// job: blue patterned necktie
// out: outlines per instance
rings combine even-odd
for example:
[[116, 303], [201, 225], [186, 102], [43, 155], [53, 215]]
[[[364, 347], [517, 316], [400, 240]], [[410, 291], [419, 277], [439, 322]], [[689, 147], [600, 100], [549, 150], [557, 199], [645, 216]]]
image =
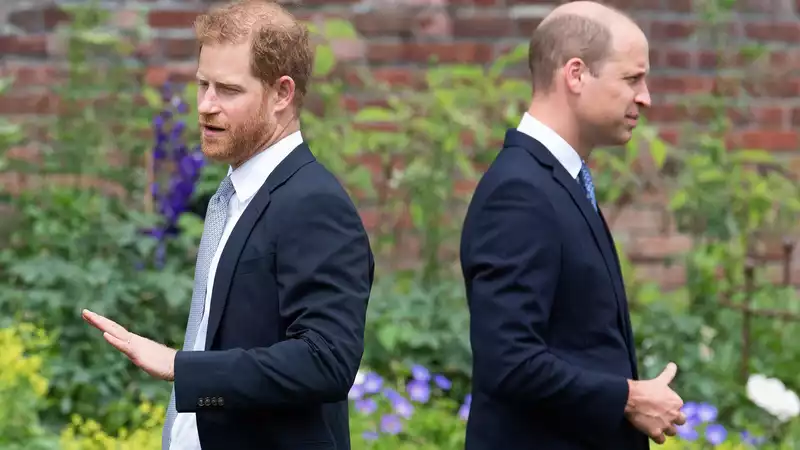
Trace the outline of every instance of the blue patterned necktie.
[[596, 200], [594, 187], [591, 174], [589, 169], [585, 162], [582, 162], [582, 166], [580, 171], [578, 175], [578, 180], [582, 187], [590, 203], [596, 212], [598, 211], [598, 208]]
[[[211, 263], [220, 241], [227, 221], [229, 200], [235, 192], [232, 182], [228, 175], [221, 183], [216, 193], [210, 200], [206, 216], [197, 258], [192, 299], [184, 341], [183, 351], [192, 351], [204, 311], [208, 276]], [[177, 415], [175, 403], [175, 392], [173, 387], [167, 411], [162, 438], [162, 450], [168, 450], [170, 442], [172, 426]]]

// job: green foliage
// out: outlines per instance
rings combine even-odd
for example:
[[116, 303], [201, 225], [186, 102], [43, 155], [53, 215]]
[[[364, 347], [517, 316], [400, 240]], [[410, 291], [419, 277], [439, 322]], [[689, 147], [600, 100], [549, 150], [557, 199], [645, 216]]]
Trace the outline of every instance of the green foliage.
[[365, 341], [364, 364], [384, 372], [391, 370], [396, 364], [421, 364], [446, 375], [456, 383], [455, 390], [463, 394], [468, 388], [472, 370], [471, 351], [468, 332], [469, 318], [463, 294], [463, 283], [455, 280], [443, 280], [434, 286], [426, 288], [417, 280], [385, 276], [376, 280], [370, 300]]
[[[74, 17], [70, 27], [60, 30], [69, 55], [68, 77], [64, 84], [53, 87], [63, 97], [63, 113], [47, 120], [51, 139], [44, 144], [40, 166], [28, 166], [16, 160], [9, 167], [18, 171], [36, 172], [43, 186], [10, 200], [14, 230], [2, 239], [5, 244], [0, 252], [0, 315], [6, 320], [25, 320], [58, 335], [48, 355], [52, 373], [43, 420], [50, 425], [62, 423], [73, 414], [94, 418], [110, 430], [133, 424], [131, 412], [141, 398], [162, 399], [168, 394], [168, 386], [151, 380], [100, 338], [80, 318], [80, 309], [88, 307], [135, 328], [136, 332], [173, 346], [181, 342], [192, 284], [192, 250], [195, 243], [187, 240], [170, 240], [169, 253], [178, 255], [161, 268], [155, 267], [156, 242], [143, 231], [156, 225], [158, 218], [141, 212], [140, 193], [146, 184], [141, 162], [150, 143], [143, 134], [155, 110], [135, 101], [138, 88], [129, 53], [136, 37], [124, 36], [120, 29], [104, 27], [110, 13], [86, 5], [69, 8]], [[121, 160], [119, 167], [107, 163], [112, 149]], [[113, 92], [113, 102], [106, 98]]]

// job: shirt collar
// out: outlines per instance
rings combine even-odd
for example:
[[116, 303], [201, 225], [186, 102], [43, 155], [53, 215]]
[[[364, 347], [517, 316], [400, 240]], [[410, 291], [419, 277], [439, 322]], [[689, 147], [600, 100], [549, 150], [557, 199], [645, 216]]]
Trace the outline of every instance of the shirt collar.
[[548, 149], [567, 171], [572, 177], [576, 179], [582, 167], [582, 161], [579, 155], [570, 144], [569, 144], [559, 135], [555, 131], [526, 112], [523, 117], [517, 129], [521, 132], [527, 134], [541, 143]]
[[245, 202], [252, 198], [265, 182], [274, 169], [297, 147], [304, 141], [301, 132], [297, 131], [283, 138], [251, 158], [235, 170], [229, 167], [228, 173], [234, 186], [237, 198], [241, 202]]

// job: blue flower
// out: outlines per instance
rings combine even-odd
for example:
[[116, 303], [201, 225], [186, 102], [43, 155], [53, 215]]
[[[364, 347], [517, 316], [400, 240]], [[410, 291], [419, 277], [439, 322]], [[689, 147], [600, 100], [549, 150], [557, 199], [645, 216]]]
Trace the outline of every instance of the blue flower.
[[379, 434], [377, 432], [373, 431], [366, 431], [361, 435], [364, 439], [369, 441], [376, 440], [379, 438]]
[[411, 372], [412, 376], [415, 380], [420, 381], [426, 382], [430, 380], [430, 373], [426, 367], [416, 364], [411, 367]]
[[458, 412], [460, 419], [465, 421], [469, 419], [468, 418], [470, 413], [470, 404], [464, 403], [460, 408]]
[[749, 431], [742, 431], [741, 434], [741, 439], [746, 443], [754, 446], [758, 446], [763, 444], [766, 440], [766, 438], [762, 436], [753, 436]]
[[399, 433], [402, 429], [402, 423], [399, 417], [395, 415], [387, 415], [381, 418], [381, 430], [385, 433], [394, 435]]
[[363, 385], [354, 384], [351, 388], [348, 394], [348, 399], [353, 400], [357, 400], [362, 398], [364, 393]]
[[367, 441], [373, 441], [379, 438], [380, 436], [379, 434], [373, 431], [365, 431], [361, 436]]
[[705, 437], [708, 442], [714, 445], [718, 445], [725, 441], [727, 435], [727, 431], [722, 425], [718, 424], [711, 424], [706, 428], [705, 433]]
[[434, 380], [435, 384], [441, 389], [446, 391], [450, 389], [452, 385], [451, 381], [444, 376], [442, 375], [435, 375]]
[[377, 373], [371, 372], [366, 374], [364, 379], [363, 386], [365, 392], [370, 394], [374, 394], [379, 393], [383, 384], [383, 380]]
[[676, 426], [678, 436], [685, 440], [689, 441], [693, 441], [699, 438], [699, 434], [694, 427], [692, 423], [687, 422], [683, 425]]
[[387, 396], [387, 399], [389, 399], [393, 409], [395, 413], [402, 417], [406, 418], [410, 418], [414, 411], [414, 406], [410, 401], [398, 394], [395, 396]]
[[695, 421], [698, 408], [698, 404], [694, 402], [686, 402], [681, 409], [688, 421]]
[[417, 380], [413, 380], [408, 383], [407, 390], [410, 398], [416, 402], [425, 403], [429, 400], [430, 396], [430, 389], [429, 385], [425, 382]]
[[358, 411], [364, 414], [371, 414], [376, 411], [378, 406], [376, 401], [372, 398], [364, 398], [356, 401], [355, 406]]
[[717, 419], [718, 412], [717, 408], [710, 404], [706, 403], [701, 403], [697, 408], [695, 414], [696, 419], [702, 422], [707, 423], [712, 422]]

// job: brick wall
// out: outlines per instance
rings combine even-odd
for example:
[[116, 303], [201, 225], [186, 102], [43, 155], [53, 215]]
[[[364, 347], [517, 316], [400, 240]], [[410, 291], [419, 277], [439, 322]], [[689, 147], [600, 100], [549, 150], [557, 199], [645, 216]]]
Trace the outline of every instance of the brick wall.
[[[542, 17], [558, 2], [521, 0], [298, 0], [286, 3], [302, 19], [320, 15], [352, 18], [365, 40], [338, 48], [342, 56], [364, 57], [376, 67], [383, 78], [399, 82], [407, 81], [434, 54], [443, 62], [488, 62], [511, 44], [524, 41]], [[799, 172], [800, 80], [792, 71], [800, 66], [800, 22], [797, 16], [800, 0], [740, 0], [739, 14], [728, 34], [731, 43], [758, 42], [773, 48], [768, 60], [772, 81], [762, 85], [751, 103], [751, 114], [742, 120], [730, 138], [740, 145], [772, 149]], [[618, 0], [613, 3], [632, 13], [650, 38], [652, 71], [650, 84], [655, 106], [647, 117], [658, 124], [664, 137], [674, 138], [679, 131], [679, 122], [687, 118], [679, 103], [684, 94], [713, 89], [713, 52], [691, 37], [698, 20], [690, 0]], [[0, 7], [0, 75], [14, 74], [18, 81], [11, 94], [0, 100], [0, 114], [18, 115], [47, 113], [54, 103], [46, 87], [55, 79], [60, 46], [48, 31], [64, 18], [55, 0], [5, 0]], [[146, 9], [149, 24], [155, 31], [153, 44], [146, 48], [150, 67], [145, 78], [152, 83], [162, 82], [171, 74], [189, 78], [194, 72], [194, 47], [189, 27], [196, 13], [214, 3], [206, 0], [146, 0], [104, 2], [115, 11], [117, 23], [125, 24], [136, 10]], [[689, 247], [689, 239], [675, 234], [668, 222], [665, 228], [659, 209], [660, 196], [650, 195], [618, 214], [613, 228], [644, 276], [674, 287], [683, 281], [681, 268], [663, 266], [663, 257]]]

